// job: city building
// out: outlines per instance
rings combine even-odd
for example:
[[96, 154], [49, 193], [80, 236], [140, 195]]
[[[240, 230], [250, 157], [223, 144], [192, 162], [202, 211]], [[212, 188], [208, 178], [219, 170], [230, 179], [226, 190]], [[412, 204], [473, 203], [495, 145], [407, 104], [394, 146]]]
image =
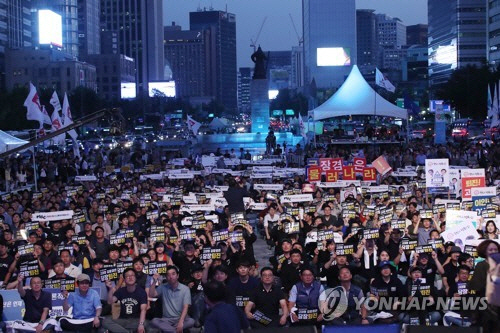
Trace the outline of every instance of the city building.
[[405, 57], [406, 57], [407, 53], [407, 46], [403, 46], [398, 48], [391, 48], [381, 49], [382, 59], [381, 68], [386, 69], [394, 69], [401, 70], [402, 62]]
[[291, 55], [292, 69], [291, 73], [290, 84], [292, 89], [304, 87], [304, 50], [302, 45], [298, 46], [293, 46], [292, 49], [292, 57]]
[[393, 18], [388, 16], [384, 14], [377, 14], [377, 38], [379, 46], [384, 49], [384, 48], [389, 49], [399, 48], [402, 46], [407, 44], [406, 31], [406, 27], [399, 18]]
[[500, 62], [500, 0], [487, 1], [488, 34], [488, 41], [487, 39], [488, 47], [488, 62], [496, 68]]
[[378, 45], [377, 36], [377, 18], [373, 9], [360, 9], [356, 11], [357, 41], [357, 64], [362, 72], [364, 67], [370, 67], [372, 68], [377, 66]]
[[100, 0], [78, 0], [78, 35], [79, 55], [84, 56], [92, 54], [101, 54], [100, 27]]
[[414, 25], [411, 25], [406, 27], [406, 45], [427, 45], [428, 40], [428, 26], [425, 24], [418, 24]]
[[133, 58], [120, 54], [91, 54], [81, 58], [96, 67], [96, 82], [98, 95], [105, 100], [111, 102], [118, 102], [121, 98], [121, 84], [124, 83], [135, 82], [136, 74], [135, 62]]
[[305, 82], [309, 83], [314, 79], [318, 88], [338, 87], [344, 82], [357, 58], [356, 35], [356, 15], [355, 0], [302, 0], [302, 22], [303, 26]]
[[[163, 5], [162, 1], [153, 1], [139, 0], [135, 1], [121, 0], [101, 0], [101, 15], [100, 26], [102, 34], [101, 37], [103, 41], [113, 41], [116, 37], [117, 50], [112, 49], [101, 49], [102, 54], [110, 51], [125, 55], [135, 60], [136, 68], [136, 73], [137, 93], [147, 94], [148, 90], [148, 83], [152, 81], [162, 81], [164, 72], [163, 24]], [[101, 41], [101, 45], [105, 44]]]
[[6, 87], [8, 92], [17, 87], [25, 87], [31, 82], [40, 89], [53, 89], [61, 93], [70, 91], [78, 87], [85, 87], [96, 91], [97, 87], [96, 82], [96, 67], [91, 64], [77, 60], [71, 55], [65, 52], [53, 49], [21, 48], [23, 49], [8, 49], [5, 56], [6, 70]]
[[5, 88], [5, 53], [8, 48], [17, 48], [30, 47], [32, 44], [31, 19], [31, 0], [0, 0], [0, 25], [3, 31], [0, 35], [0, 88]]
[[445, 83], [449, 78], [454, 70], [469, 65], [481, 66], [486, 60], [486, 43], [486, 1], [470, 0], [447, 1], [437, 0], [428, 0], [428, 28], [429, 84], [432, 91], [438, 85]]
[[[423, 98], [421, 97], [427, 96], [428, 86], [428, 49], [426, 45], [413, 45], [408, 47], [406, 56], [402, 60], [402, 81], [399, 85], [403, 88], [407, 86], [409, 91], [413, 91], [413, 96]], [[419, 102], [423, 103], [426, 102], [422, 100]]]
[[216, 97], [216, 101], [222, 104], [227, 112], [237, 112], [237, 85], [236, 40], [236, 19], [235, 15], [227, 12], [213, 10], [209, 9], [190, 13], [190, 31], [196, 31], [209, 30], [211, 48], [209, 52], [213, 52], [214, 56], [209, 56], [208, 73], [215, 73], [207, 83], [207, 92]]
[[238, 74], [238, 107], [239, 113], [244, 113], [249, 114], [251, 110], [250, 97], [250, 85], [252, 80], [253, 70], [251, 67], [240, 67]]
[[211, 40], [211, 33], [214, 31], [210, 29], [200, 30], [181, 30], [181, 26], [174, 25], [165, 27], [164, 42], [165, 58], [172, 72], [172, 78], [176, 83], [176, 96], [181, 97], [190, 97], [215, 96], [215, 90], [210, 90], [210, 80], [215, 76], [215, 72], [210, 64], [215, 63], [215, 48], [212, 47]]

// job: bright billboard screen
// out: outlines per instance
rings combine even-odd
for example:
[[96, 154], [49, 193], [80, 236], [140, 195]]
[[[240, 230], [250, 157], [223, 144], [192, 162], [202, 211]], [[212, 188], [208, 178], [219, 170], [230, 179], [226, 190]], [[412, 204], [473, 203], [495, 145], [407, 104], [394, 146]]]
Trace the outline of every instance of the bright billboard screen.
[[50, 10], [38, 10], [39, 36], [39, 44], [44, 45], [54, 45], [59, 47], [63, 47], [62, 38], [62, 16]]
[[132, 99], [136, 98], [136, 84], [132, 82], [125, 82], [121, 83], [121, 98], [124, 99]]
[[150, 97], [154, 97], [156, 93], [157, 94], [162, 94], [166, 96], [167, 97], [176, 97], [176, 94], [175, 81], [166, 81], [162, 82], [149, 82], [148, 86], [149, 94]]
[[335, 47], [328, 48], [317, 48], [317, 66], [351, 66], [350, 50], [349, 48]]

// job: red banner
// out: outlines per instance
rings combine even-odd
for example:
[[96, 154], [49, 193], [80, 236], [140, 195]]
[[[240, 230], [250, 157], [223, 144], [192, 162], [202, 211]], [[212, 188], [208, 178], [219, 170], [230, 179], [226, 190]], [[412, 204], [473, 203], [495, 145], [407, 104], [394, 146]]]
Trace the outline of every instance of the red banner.
[[355, 180], [356, 178], [355, 167], [353, 166], [346, 166], [344, 167], [343, 168], [343, 180]]
[[321, 181], [321, 168], [318, 166], [309, 166], [307, 169], [307, 173], [308, 181], [311, 182], [317, 181]]
[[377, 173], [376, 174], [376, 169], [372, 167], [365, 167], [363, 170], [363, 181], [376, 181]]
[[336, 182], [338, 180], [339, 176], [339, 172], [337, 171], [329, 171], [327, 172], [326, 173], [326, 181], [329, 182]]
[[366, 159], [364, 158], [355, 157], [353, 160], [353, 163], [355, 172], [357, 172], [362, 173], [364, 169], [366, 166]]
[[380, 174], [384, 175], [392, 170], [392, 169], [386, 160], [384, 156], [379, 156], [377, 159], [372, 162], [372, 164]]

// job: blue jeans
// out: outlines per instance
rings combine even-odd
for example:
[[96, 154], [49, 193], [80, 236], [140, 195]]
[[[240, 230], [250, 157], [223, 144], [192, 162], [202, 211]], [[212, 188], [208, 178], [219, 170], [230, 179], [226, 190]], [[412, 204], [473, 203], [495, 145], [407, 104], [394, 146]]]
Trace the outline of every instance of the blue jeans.
[[459, 318], [450, 316], [446, 316], [446, 314], [445, 313], [444, 320], [453, 325], [456, 325], [460, 327], [468, 327], [472, 324], [470, 319], [468, 318]]

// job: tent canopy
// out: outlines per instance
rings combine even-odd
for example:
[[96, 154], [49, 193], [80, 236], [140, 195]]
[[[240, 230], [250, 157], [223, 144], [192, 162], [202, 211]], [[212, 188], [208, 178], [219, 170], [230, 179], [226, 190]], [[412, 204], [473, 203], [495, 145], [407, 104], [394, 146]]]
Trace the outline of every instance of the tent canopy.
[[29, 143], [29, 141], [26, 141], [13, 136], [5, 132], [0, 130], [0, 153], [2, 153], [15, 148], [23, 145]]
[[399, 118], [403, 119], [407, 119], [407, 110], [399, 107], [386, 100], [376, 93], [374, 90], [366, 81], [355, 64], [346, 80], [336, 93], [324, 103], [310, 112], [313, 116], [314, 121], [334, 117], [356, 115], [382, 116]]

